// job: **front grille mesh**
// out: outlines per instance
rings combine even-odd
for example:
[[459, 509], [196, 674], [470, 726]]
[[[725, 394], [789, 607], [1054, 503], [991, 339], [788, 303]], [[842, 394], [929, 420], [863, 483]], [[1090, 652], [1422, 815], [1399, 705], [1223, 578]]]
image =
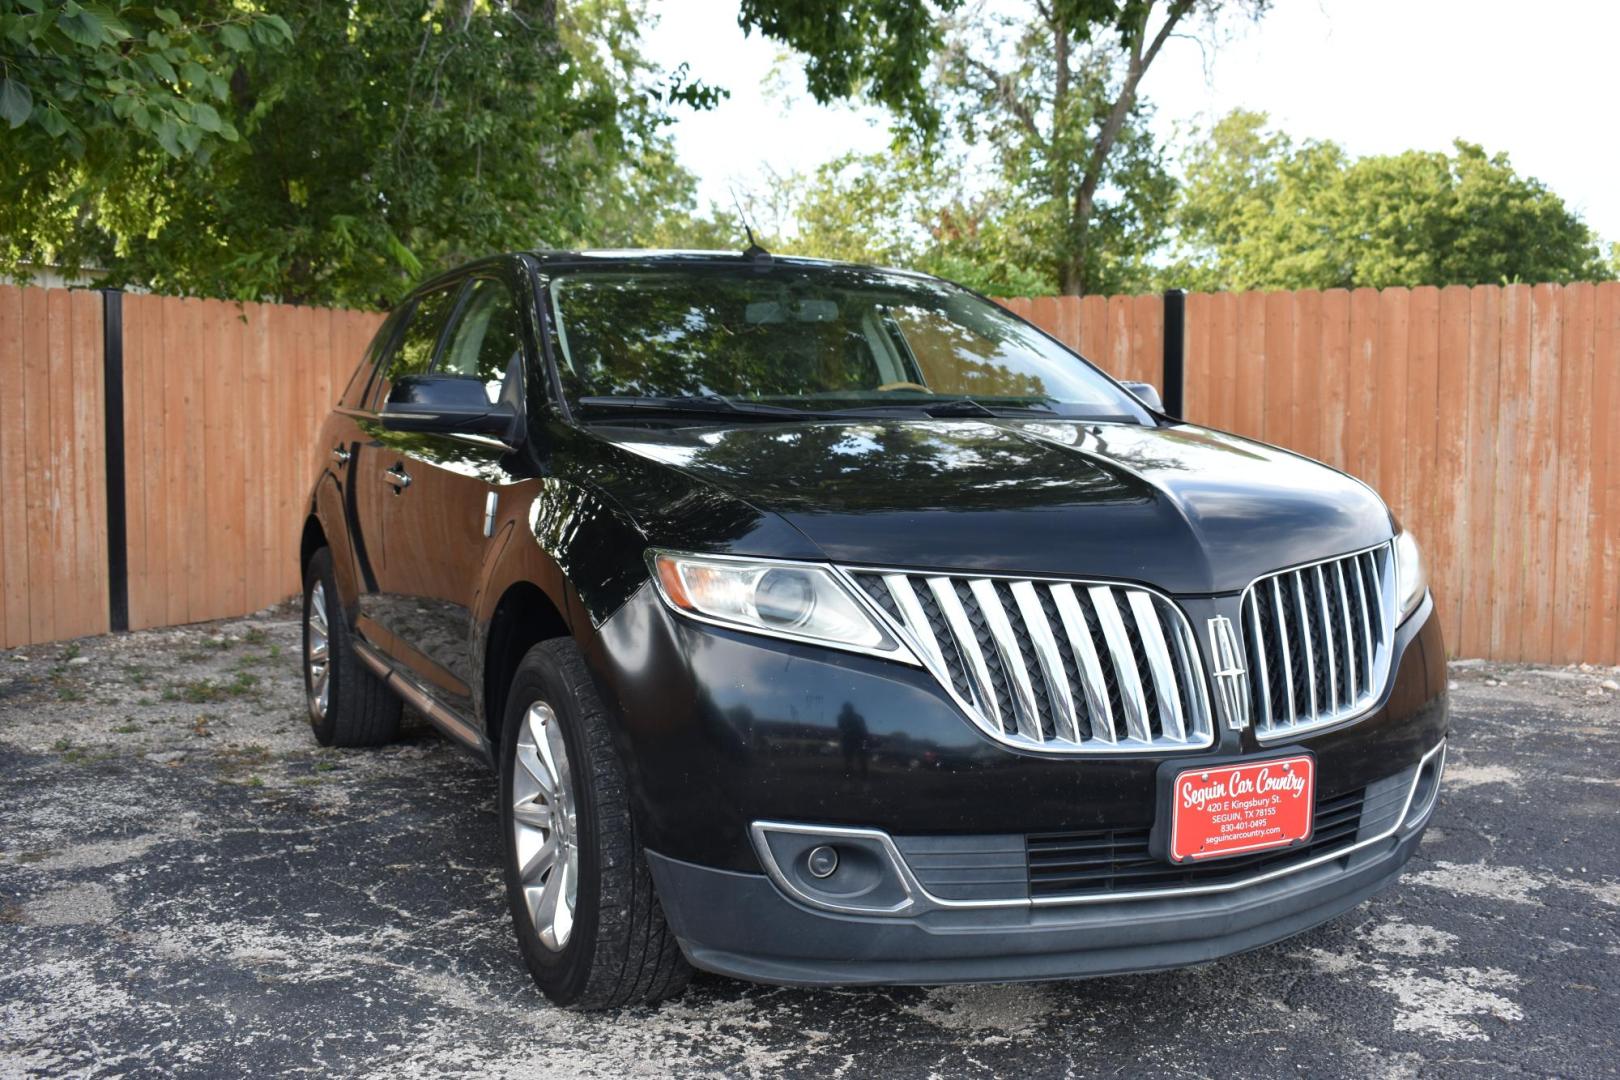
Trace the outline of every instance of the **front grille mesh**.
[[1312, 836], [1299, 846], [1176, 865], [1151, 853], [1152, 830], [1147, 824], [1107, 830], [1051, 831], [1026, 834], [895, 836], [895, 843], [911, 872], [929, 895], [948, 902], [1053, 903], [1173, 894], [1182, 889], [1232, 888], [1264, 875], [1306, 867], [1319, 859], [1349, 870], [1362, 855], [1354, 850], [1391, 835], [1409, 811], [1420, 812], [1412, 800], [1424, 767], [1421, 763], [1366, 785], [1318, 799], [1314, 809]]
[[1395, 599], [1390, 546], [1259, 578], [1243, 595], [1242, 616], [1247, 639], [1249, 693], [1258, 733], [1262, 736], [1291, 734], [1344, 720], [1367, 709], [1381, 692], [1389, 669]]
[[1358, 789], [1341, 796], [1317, 803], [1312, 836], [1305, 844], [1287, 849], [1188, 864], [1174, 865], [1149, 855], [1150, 829], [1028, 835], [1026, 839], [1030, 896], [1074, 896], [1219, 884], [1351, 847], [1358, 839], [1365, 811], [1385, 815], [1385, 803], [1393, 801], [1398, 809], [1403, 790], [1381, 795], [1376, 806], [1368, 805], [1366, 789]]
[[886, 614], [940, 681], [985, 731], [1006, 743], [1044, 751], [1103, 750], [1135, 751], [1206, 746], [1213, 741], [1209, 704], [1196, 643], [1184, 616], [1168, 599], [1147, 590], [1128, 586], [1015, 578], [947, 576], [856, 570], [849, 575]]

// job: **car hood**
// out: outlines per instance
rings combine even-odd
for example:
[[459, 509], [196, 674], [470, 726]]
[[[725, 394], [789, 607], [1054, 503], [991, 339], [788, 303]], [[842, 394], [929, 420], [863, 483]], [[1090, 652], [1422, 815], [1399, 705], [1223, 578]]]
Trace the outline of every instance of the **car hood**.
[[1391, 538], [1391, 519], [1381, 500], [1364, 484], [1307, 458], [1227, 434], [1186, 424], [1156, 428], [1086, 421], [953, 420], [802, 423], [642, 430], [596, 428], [593, 434], [632, 454], [661, 464], [791, 524], [832, 561], [876, 566], [1130, 579], [1182, 594], [1235, 592], [1266, 571], [1375, 545]]

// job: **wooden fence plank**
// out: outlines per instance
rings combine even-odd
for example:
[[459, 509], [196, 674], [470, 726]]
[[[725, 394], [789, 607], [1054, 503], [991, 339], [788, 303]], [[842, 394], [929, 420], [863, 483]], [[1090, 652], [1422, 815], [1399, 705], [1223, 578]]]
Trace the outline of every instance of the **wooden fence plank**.
[[1493, 605], [1490, 656], [1504, 660], [1525, 659], [1524, 606], [1530, 526], [1528, 500], [1531, 487], [1528, 439], [1532, 424], [1531, 379], [1530, 361], [1533, 317], [1530, 289], [1522, 284], [1503, 288], [1500, 300], [1501, 320], [1499, 338], [1500, 357], [1496, 459], [1497, 472], [1493, 536], [1493, 556], [1500, 599]]
[[27, 475], [30, 464], [26, 435], [23, 311], [24, 289], [0, 283], [0, 649], [29, 644], [32, 640], [29, 615], [31, 595], [26, 515], [14, 509], [27, 506]]
[[161, 350], [163, 377], [163, 448], [160, 462], [163, 488], [161, 532], [165, 558], [161, 566], [163, 582], [164, 622], [171, 625], [190, 621], [187, 583], [189, 552], [185, 543], [187, 519], [190, 513], [187, 478], [188, 456], [185, 437], [190, 419], [187, 414], [186, 396], [190, 373], [187, 364], [192, 343], [189, 334], [189, 309], [186, 301], [180, 300], [169, 306], [164, 314]]
[[1390, 388], [1406, 388], [1408, 383], [1409, 321], [1411, 293], [1404, 289], [1385, 289], [1379, 293], [1379, 333], [1377, 378], [1383, 388], [1376, 413], [1379, 433], [1378, 472], [1372, 483], [1400, 517], [1405, 518], [1407, 510], [1404, 485], [1407, 394]]
[[72, 449], [76, 437], [73, 398], [71, 295], [67, 289], [50, 289], [47, 294], [47, 384], [49, 419], [49, 438], [41, 450], [51, 458], [51, 483], [45, 504], [50, 540], [49, 555], [53, 582], [52, 639], [61, 639], [74, 636], [80, 618], [78, 596], [74, 581], [78, 529], [80, 524], [71, 511], [77, 500], [77, 485], [81, 483]]
[[106, 527], [105, 418], [102, 359], [104, 345], [102, 326], [103, 299], [98, 292], [83, 290], [70, 291], [71, 363], [70, 390], [74, 437], [70, 449], [75, 477], [73, 502], [68, 512], [75, 520], [74, 544], [75, 624], [69, 633], [75, 636], [105, 633], [109, 627]]
[[1406, 391], [1406, 413], [1397, 447], [1403, 452], [1400, 477], [1397, 483], [1400, 492], [1399, 513], [1404, 523], [1428, 550], [1434, 544], [1435, 488], [1433, 481], [1438, 420], [1437, 382], [1438, 378], [1439, 294], [1436, 288], [1429, 286], [1411, 290], [1408, 311], [1408, 333]]
[[1558, 462], [1551, 617], [1554, 629], [1549, 659], [1583, 656], [1588, 587], [1589, 550], [1587, 517], [1591, 493], [1594, 288], [1589, 284], [1570, 284], [1561, 290], [1562, 312], [1559, 372], [1559, 412], [1556, 437]]
[[1322, 391], [1323, 369], [1322, 345], [1323, 331], [1322, 294], [1315, 290], [1302, 290], [1292, 294], [1292, 339], [1288, 346], [1294, 371], [1291, 389], [1288, 426], [1290, 433], [1288, 447], [1317, 460], [1322, 460], [1324, 410], [1327, 402]]
[[[263, 309], [259, 304], [250, 303], [242, 305], [242, 392], [245, 400], [256, 404], [241, 434], [244, 452], [250, 461], [270, 461], [269, 426], [257, 415], [269, 398], [269, 377]], [[267, 588], [265, 579], [267, 530], [273, 526], [266, 511], [266, 484], [258, 483], [247, 486], [243, 503], [244, 555], [243, 575], [244, 607], [248, 610], [257, 610], [276, 600]]]
[[1224, 430], [1236, 431], [1238, 424], [1237, 408], [1239, 375], [1238, 364], [1240, 325], [1240, 298], [1232, 293], [1223, 293], [1214, 297], [1215, 305], [1215, 320], [1212, 330], [1212, 366], [1216, 373], [1218, 390], [1212, 424]]
[[1561, 288], [1554, 285], [1537, 285], [1531, 289], [1532, 321], [1530, 364], [1530, 425], [1527, 437], [1527, 468], [1531, 484], [1526, 503], [1531, 520], [1524, 599], [1525, 640], [1524, 659], [1543, 663], [1553, 658], [1554, 586], [1557, 526], [1558, 425], [1562, 324]]
[[1264, 293], [1264, 370], [1263, 379], [1265, 404], [1258, 430], [1258, 437], [1269, 443], [1290, 448], [1296, 446], [1293, 421], [1296, 402], [1295, 387], [1296, 366], [1295, 357], [1294, 295], [1286, 292]]
[[1617, 626], [1620, 622], [1620, 422], [1614, 414], [1620, 409], [1620, 281], [1597, 284], [1594, 293], [1591, 459], [1592, 479], [1586, 541], [1590, 562], [1583, 659], [1596, 663], [1620, 664], [1620, 643], [1617, 639]]
[[1350, 334], [1350, 293], [1343, 289], [1329, 289], [1320, 295], [1321, 331], [1318, 343], [1321, 368], [1318, 384], [1320, 403], [1320, 437], [1318, 447], [1320, 460], [1340, 469], [1347, 468], [1346, 435], [1348, 403], [1351, 385]]
[[1379, 355], [1381, 300], [1379, 292], [1371, 288], [1357, 288], [1350, 295], [1350, 351], [1346, 403], [1346, 470], [1376, 488], [1380, 480], [1379, 401]]
[[1449, 653], [1456, 656], [1461, 635], [1461, 598], [1464, 587], [1462, 542], [1471, 519], [1470, 489], [1466, 481], [1466, 454], [1471, 400], [1468, 392], [1470, 295], [1467, 286], [1450, 286], [1440, 291], [1435, 362], [1434, 403], [1428, 406], [1435, 417], [1435, 437], [1431, 471], [1409, 476], [1409, 486], [1422, 485], [1429, 487], [1427, 533], [1423, 538], [1432, 572], [1431, 577]]
[[1080, 353], [1098, 366], [1106, 367], [1107, 325], [1107, 300], [1099, 295], [1083, 296], [1080, 301]]
[[[1068, 347], [1082, 354], [1080, 326], [1081, 298], [1066, 296], [1058, 299], [1057, 309], [1051, 331]], [[358, 348], [351, 348], [348, 360], [350, 369], [363, 353], [364, 343]], [[359, 325], [359, 318], [350, 318], [351, 325]]]
[[1451, 594], [1449, 603], [1458, 609], [1459, 634], [1451, 648], [1457, 656], [1480, 657], [1488, 654], [1497, 596], [1497, 565], [1492, 555], [1496, 522], [1496, 434], [1499, 422], [1498, 395], [1500, 368], [1500, 290], [1491, 286], [1477, 286], [1469, 290], [1467, 324], [1467, 418], [1462, 463], [1466, 479], [1466, 498], [1459, 503], [1467, 512], [1452, 517], [1451, 528], [1458, 543], [1457, 591]]
[[24, 291], [22, 373], [25, 412], [24, 423], [25, 460], [29, 462], [25, 486], [25, 526], [29, 559], [29, 640], [41, 642], [55, 640], [55, 577], [52, 558], [54, 546], [50, 506], [57, 480], [51, 446], [51, 361], [47, 311], [51, 290], [31, 289]]
[[1151, 383], [1163, 394], [1163, 300], [1161, 294], [1141, 294], [1131, 298], [1131, 315], [1129, 379]]
[[1186, 335], [1184, 358], [1184, 396], [1183, 417], [1193, 423], [1207, 425], [1211, 423], [1212, 411], [1211, 404], [1215, 394], [1215, 384], [1210, 347], [1210, 334], [1213, 317], [1213, 307], [1210, 295], [1205, 293], [1189, 293], [1186, 297], [1185, 323]]
[[1042, 296], [1031, 299], [1030, 310], [1026, 317], [1049, 333], [1056, 334], [1058, 303], [1059, 298], [1055, 296]]
[[1250, 438], [1263, 438], [1265, 413], [1268, 405], [1267, 358], [1265, 350], [1266, 298], [1260, 291], [1240, 293], [1237, 298], [1237, 336], [1235, 360], [1235, 398], [1232, 422], [1234, 432]]
[[[141, 343], [140, 362], [141, 431], [136, 457], [128, 451], [134, 444], [126, 441], [126, 470], [139, 470], [142, 486], [139, 589], [131, 594], [131, 626], [137, 628], [165, 625], [168, 621], [170, 568], [173, 557], [168, 538], [168, 509], [170, 490], [167, 486], [170, 429], [166, 423], [167, 401], [165, 324], [173, 318], [173, 303], [158, 297], [126, 297], [126, 338], [130, 332], [132, 316], [138, 323]], [[132, 436], [126, 424], [126, 440]]]

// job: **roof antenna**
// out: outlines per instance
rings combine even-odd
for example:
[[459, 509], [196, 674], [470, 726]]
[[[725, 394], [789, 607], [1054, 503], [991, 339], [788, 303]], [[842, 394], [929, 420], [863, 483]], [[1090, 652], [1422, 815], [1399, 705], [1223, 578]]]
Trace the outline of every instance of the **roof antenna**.
[[743, 257], [749, 259], [757, 266], [763, 267], [769, 266], [772, 260], [770, 253], [759, 244], [755, 238], [746, 214], [743, 208], [734, 186], [730, 190], [736, 211], [745, 231], [748, 245], [742, 253]]

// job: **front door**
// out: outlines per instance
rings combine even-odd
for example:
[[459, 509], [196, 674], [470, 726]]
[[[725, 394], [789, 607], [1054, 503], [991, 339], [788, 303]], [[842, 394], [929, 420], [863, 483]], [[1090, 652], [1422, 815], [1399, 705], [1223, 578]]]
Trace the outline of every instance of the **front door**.
[[359, 633], [377, 648], [397, 659], [396, 627], [409, 623], [400, 610], [397, 577], [390, 572], [385, 534], [397, 500], [403, 497], [405, 486], [397, 481], [402, 472], [405, 445], [419, 437], [385, 430], [376, 416], [395, 378], [428, 372], [462, 286], [461, 281], [416, 298], [400, 316], [404, 323], [381, 362], [378, 374], [356, 412], [361, 435], [349, 464], [349, 492], [359, 584]]
[[[425, 690], [465, 717], [471, 715], [471, 688], [476, 680], [472, 654], [472, 607], [504, 490], [514, 478], [508, 473], [512, 451], [495, 440], [481, 437], [394, 432], [383, 443], [389, 452], [381, 486], [396, 493], [385, 499], [384, 541], [386, 614], [393, 656], [411, 669]], [[493, 403], [507, 399], [521, 415], [524, 351], [519, 309], [511, 286], [498, 277], [477, 277], [468, 282], [430, 372], [477, 381]]]

